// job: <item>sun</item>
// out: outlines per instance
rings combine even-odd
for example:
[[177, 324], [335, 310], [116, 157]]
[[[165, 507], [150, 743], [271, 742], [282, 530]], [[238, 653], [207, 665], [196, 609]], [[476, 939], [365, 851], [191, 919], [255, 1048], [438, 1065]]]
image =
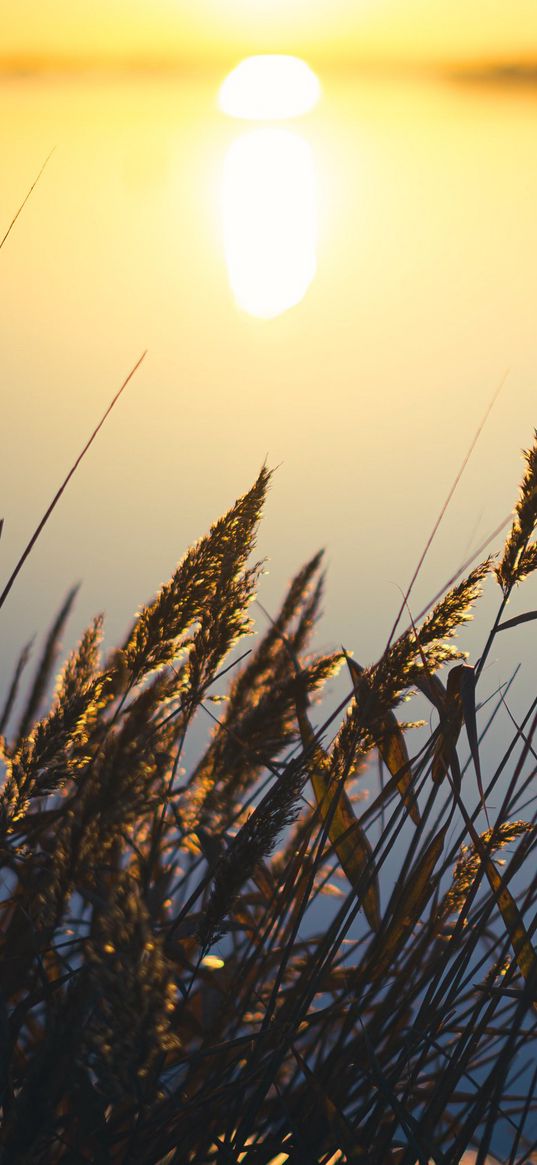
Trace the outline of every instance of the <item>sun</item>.
[[294, 56], [279, 54], [265, 54], [246, 58], [226, 77], [219, 91], [219, 106], [224, 113], [237, 118], [249, 120], [279, 120], [297, 117], [309, 112], [318, 102], [321, 90], [319, 80], [306, 62]]

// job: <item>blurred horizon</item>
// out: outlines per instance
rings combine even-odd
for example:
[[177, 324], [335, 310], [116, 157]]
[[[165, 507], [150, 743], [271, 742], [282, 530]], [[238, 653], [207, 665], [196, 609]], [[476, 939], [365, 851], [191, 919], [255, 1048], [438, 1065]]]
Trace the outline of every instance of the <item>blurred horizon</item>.
[[[254, 49], [249, 52], [231, 54], [225, 57], [152, 57], [143, 55], [130, 57], [49, 55], [45, 56], [23, 55], [0, 55], [0, 77], [12, 78], [21, 77], [83, 76], [158, 77], [201, 75], [214, 75], [216, 71], [231, 70], [244, 56], [255, 55], [264, 50]], [[351, 71], [362, 74], [365, 78], [376, 75], [396, 79], [410, 78], [451, 79], [519, 85], [537, 86], [537, 54], [530, 60], [499, 59], [492, 61], [477, 59], [473, 61], [418, 62], [401, 60], [366, 59], [358, 57], [333, 58], [325, 57], [320, 62], [312, 53], [292, 54], [306, 58], [313, 67], [327, 73], [334, 71], [344, 74]]]
[[107, 69], [165, 72], [171, 69], [204, 69], [231, 66], [242, 57], [260, 53], [287, 53], [306, 57], [313, 67], [407, 70], [441, 69], [501, 73], [507, 71], [513, 79], [533, 79], [537, 69], [537, 7], [529, 0], [515, 0], [507, 7], [502, 0], [475, 0], [470, 6], [459, 0], [390, 0], [240, 0], [159, 0], [128, 0], [79, 0], [76, 6], [66, 0], [21, 0], [4, 15], [0, 64], [1, 73], [100, 70]]

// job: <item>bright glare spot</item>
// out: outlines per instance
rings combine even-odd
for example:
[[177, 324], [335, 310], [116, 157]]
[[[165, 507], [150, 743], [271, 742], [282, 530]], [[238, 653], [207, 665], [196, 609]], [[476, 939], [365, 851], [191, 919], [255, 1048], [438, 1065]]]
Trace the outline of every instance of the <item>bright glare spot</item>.
[[224, 960], [216, 956], [212, 955], [205, 955], [201, 961], [201, 965], [209, 969], [213, 969], [214, 970], [222, 968], [224, 965]]
[[315, 173], [311, 148], [299, 135], [286, 129], [263, 128], [245, 133], [231, 145], [225, 161], [222, 194], [224, 244], [230, 284], [238, 305], [251, 316], [268, 319], [275, 317], [301, 301], [316, 273], [316, 248], [317, 226]]
[[246, 58], [224, 80], [219, 93], [219, 106], [224, 113], [234, 117], [250, 120], [277, 120], [299, 116], [311, 110], [316, 104], [320, 95], [320, 85], [316, 76], [305, 61], [293, 56], [268, 54]]

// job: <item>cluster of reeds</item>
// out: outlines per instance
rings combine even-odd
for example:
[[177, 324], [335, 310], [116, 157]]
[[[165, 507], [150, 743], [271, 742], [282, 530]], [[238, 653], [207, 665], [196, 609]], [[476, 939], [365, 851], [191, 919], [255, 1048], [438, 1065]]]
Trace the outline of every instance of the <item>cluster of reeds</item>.
[[[270, 474], [264, 467], [252, 487], [183, 558], [169, 581], [137, 615], [124, 645], [102, 659], [101, 619], [94, 620], [61, 670], [47, 711], [60, 637], [75, 596], [70, 592], [48, 637], [24, 702], [20, 689], [30, 650], [21, 654], [1, 718], [0, 852], [2, 864], [0, 981], [1, 1165], [90, 1162], [177, 1165], [361, 1162], [368, 1165], [453, 1164], [471, 1144], [511, 1162], [530, 1161], [537, 1138], [535, 1117], [537, 1000], [536, 757], [533, 744], [537, 699], [485, 769], [479, 747], [495, 716], [480, 709], [483, 667], [513, 587], [537, 566], [537, 441], [528, 455], [514, 521], [502, 556], [474, 566], [421, 620], [390, 641], [377, 662], [364, 668], [344, 651], [311, 655], [310, 642], [322, 599], [322, 556], [316, 555], [293, 579], [280, 610], [254, 640], [252, 610], [261, 564], [250, 561]], [[502, 590], [501, 609], [476, 667], [453, 642], [494, 569]], [[185, 743], [195, 716], [206, 713], [215, 721], [208, 748], [185, 772]], [[338, 713], [323, 724], [316, 695], [340, 668], [346, 677], [347, 695]], [[432, 706], [430, 734], [398, 719], [401, 704], [416, 692]]]

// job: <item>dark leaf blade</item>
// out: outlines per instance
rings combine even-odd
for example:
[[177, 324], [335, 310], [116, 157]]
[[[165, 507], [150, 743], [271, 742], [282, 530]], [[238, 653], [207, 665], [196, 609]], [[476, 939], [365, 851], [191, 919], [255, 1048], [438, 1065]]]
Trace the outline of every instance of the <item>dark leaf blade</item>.
[[537, 1011], [537, 997], [535, 993], [537, 989], [537, 955], [530, 940], [521, 914], [512, 895], [506, 886], [494, 863], [488, 855], [484, 855], [485, 871], [490, 885], [495, 895], [508, 934], [518, 967], [525, 981], [531, 983], [534, 993], [532, 1004]]
[[515, 627], [526, 622], [537, 620], [537, 611], [530, 611], [500, 623], [496, 629], [497, 632]]
[[[421, 819], [416, 801], [412, 791], [412, 772], [403, 732], [393, 712], [388, 710], [376, 726], [375, 736], [378, 730], [377, 746], [383, 761], [391, 775], [396, 781], [397, 789], [414, 824], [419, 825]], [[363, 694], [363, 669], [344, 651], [345, 657], [351, 677], [356, 698]]]
[[293, 1054], [312, 1092], [314, 1098], [323, 1113], [333, 1135], [338, 1144], [342, 1146], [348, 1161], [357, 1164], [362, 1161], [366, 1165], [369, 1158], [369, 1154], [363, 1142], [359, 1140], [356, 1131], [349, 1123], [344, 1114], [331, 1097], [319, 1077], [308, 1065], [296, 1047], [292, 1047]]
[[412, 772], [407, 748], [403, 732], [393, 712], [389, 711], [384, 718], [382, 725], [383, 734], [378, 741], [379, 750], [383, 760], [390, 773], [396, 780], [397, 787], [406, 808], [414, 824], [419, 825], [421, 820], [416, 800], [412, 791]]
[[426, 697], [429, 701], [436, 708], [440, 715], [444, 714], [446, 695], [446, 690], [440, 678], [435, 674], [424, 670], [424, 674], [415, 678], [415, 685]]
[[432, 770], [432, 779], [435, 784], [440, 783], [444, 778], [453, 761], [453, 757], [464, 719], [463, 705], [459, 688], [459, 675], [460, 667], [455, 667], [450, 670], [447, 682], [443, 709], [440, 715], [440, 722], [437, 739], [433, 753]]
[[392, 917], [384, 934], [379, 940], [379, 944], [373, 951], [370, 972], [375, 980], [379, 978], [388, 970], [397, 951], [401, 949], [411, 931], [422, 916], [426, 905], [433, 891], [432, 875], [442, 853], [448, 825], [446, 823], [434, 837], [425, 850], [422, 856], [397, 896]]
[[365, 833], [354, 814], [350, 801], [344, 790], [330, 783], [328, 776], [318, 769], [312, 769], [310, 776], [313, 789], [320, 814], [340, 863], [349, 882], [362, 901], [365, 913], [370, 926], [375, 932], [380, 926], [380, 898], [377, 875], [374, 867], [372, 849]]
[[452, 669], [448, 678], [448, 693], [451, 693], [450, 682], [455, 689], [462, 708], [462, 714], [466, 729], [477, 780], [482, 806], [488, 819], [488, 815], [485, 801], [479, 754], [479, 741], [477, 727], [475, 695], [476, 689], [476, 680], [474, 668], [467, 665], [461, 665]]
[[377, 874], [374, 865], [371, 847], [366, 835], [355, 815], [348, 797], [341, 785], [332, 783], [329, 778], [329, 759], [318, 743], [307, 716], [307, 695], [300, 676], [296, 686], [296, 709], [303, 748], [307, 758], [307, 765], [318, 810], [328, 835], [347, 878], [361, 900], [369, 924], [375, 932], [380, 926], [380, 897]]

